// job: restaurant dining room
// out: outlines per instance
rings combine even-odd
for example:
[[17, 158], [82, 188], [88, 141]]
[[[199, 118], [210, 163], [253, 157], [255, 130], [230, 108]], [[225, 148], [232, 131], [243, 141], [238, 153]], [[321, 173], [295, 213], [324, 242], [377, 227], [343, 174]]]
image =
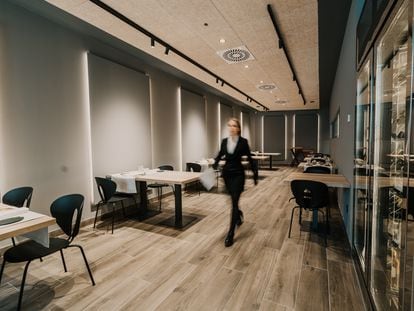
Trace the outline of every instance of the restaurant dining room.
[[296, 310], [414, 310], [413, 242], [412, 173], [412, 55], [413, 0], [134, 0], [2, 0], [0, 8], [0, 310]]

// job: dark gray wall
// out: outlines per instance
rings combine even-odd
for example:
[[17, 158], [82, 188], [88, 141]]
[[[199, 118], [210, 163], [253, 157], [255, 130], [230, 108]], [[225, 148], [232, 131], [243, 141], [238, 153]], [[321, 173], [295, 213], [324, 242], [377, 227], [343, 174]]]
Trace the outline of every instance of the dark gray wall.
[[[333, 87], [330, 103], [330, 122], [334, 120], [339, 109], [340, 109], [339, 131], [339, 137], [331, 140], [331, 154], [336, 164], [339, 173], [343, 174], [352, 184], [353, 180], [353, 160], [354, 138], [354, 112], [356, 100], [356, 89], [357, 85], [356, 74], [356, 27], [363, 5], [363, 1], [355, 0], [352, 3], [346, 29]], [[348, 192], [339, 192], [339, 204], [348, 234], [351, 239], [352, 232], [352, 191]]]

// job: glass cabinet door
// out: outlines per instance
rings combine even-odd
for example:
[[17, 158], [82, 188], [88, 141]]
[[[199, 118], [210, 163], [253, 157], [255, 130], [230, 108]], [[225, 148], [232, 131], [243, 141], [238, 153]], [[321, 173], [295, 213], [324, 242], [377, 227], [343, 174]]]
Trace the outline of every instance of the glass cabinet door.
[[354, 182], [355, 187], [354, 196], [354, 234], [353, 243], [359, 258], [362, 270], [366, 272], [366, 264], [367, 250], [369, 246], [368, 241], [369, 210], [370, 200], [369, 181], [372, 167], [370, 159], [370, 129], [371, 89], [371, 62], [369, 59], [359, 73], [357, 84], [357, 101], [355, 113], [355, 127]]
[[392, 18], [391, 22], [375, 45], [376, 59], [375, 126], [374, 151], [373, 200], [373, 211], [370, 280], [370, 290], [378, 310], [402, 310], [403, 282], [401, 268], [404, 267], [405, 217], [408, 175], [407, 170], [407, 120], [410, 89], [410, 80], [408, 67], [409, 61], [408, 45], [411, 44], [409, 32], [407, 1], [405, 1]]

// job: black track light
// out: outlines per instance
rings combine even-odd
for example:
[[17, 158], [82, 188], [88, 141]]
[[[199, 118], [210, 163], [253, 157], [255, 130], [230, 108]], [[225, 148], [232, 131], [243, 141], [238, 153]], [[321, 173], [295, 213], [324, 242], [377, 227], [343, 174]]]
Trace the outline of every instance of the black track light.
[[222, 80], [221, 85], [223, 88], [224, 84], [224, 81]]
[[154, 38], [151, 38], [151, 48], [154, 48], [155, 46], [155, 42]]
[[170, 50], [171, 49], [167, 46], [166, 45], [165, 54], [165, 55], [169, 55], [168, 54]]
[[219, 83], [219, 79], [217, 77], [216, 79], [216, 83], [218, 84]]

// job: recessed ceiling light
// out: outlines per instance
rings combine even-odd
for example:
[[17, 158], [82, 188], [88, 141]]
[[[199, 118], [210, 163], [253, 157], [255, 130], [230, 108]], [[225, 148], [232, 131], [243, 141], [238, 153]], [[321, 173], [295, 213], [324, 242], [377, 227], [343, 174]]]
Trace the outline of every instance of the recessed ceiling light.
[[270, 91], [271, 95], [273, 92], [271, 89]]
[[249, 68], [249, 66], [247, 65], [245, 65], [244, 68]]
[[218, 41], [222, 44], [223, 44], [227, 41], [223, 38], [222, 38]]
[[261, 80], [260, 83], [263, 83], [263, 80]]

